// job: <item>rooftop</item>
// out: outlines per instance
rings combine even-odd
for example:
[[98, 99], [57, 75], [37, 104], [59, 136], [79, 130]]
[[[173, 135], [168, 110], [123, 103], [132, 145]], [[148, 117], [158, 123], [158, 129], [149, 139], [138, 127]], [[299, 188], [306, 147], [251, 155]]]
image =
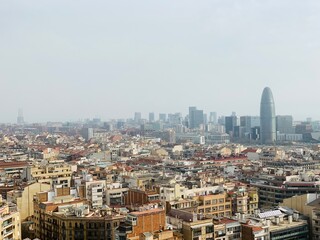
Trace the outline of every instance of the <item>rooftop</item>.
[[131, 215], [142, 216], [142, 215], [155, 214], [162, 212], [166, 211], [165, 210], [161, 208], [154, 208], [156, 209], [151, 209], [143, 211], [135, 212], [128, 213]]

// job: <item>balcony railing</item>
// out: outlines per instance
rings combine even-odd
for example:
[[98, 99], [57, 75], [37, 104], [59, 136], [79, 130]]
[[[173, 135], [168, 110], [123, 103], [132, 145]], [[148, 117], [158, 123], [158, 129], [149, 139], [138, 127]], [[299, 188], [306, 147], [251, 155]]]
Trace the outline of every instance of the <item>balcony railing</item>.
[[11, 231], [4, 231], [3, 236], [4, 234], [4, 237], [14, 232], [12, 231], [14, 230], [9, 230]]
[[12, 222], [5, 222], [2, 224], [2, 228], [5, 228], [12, 225]]

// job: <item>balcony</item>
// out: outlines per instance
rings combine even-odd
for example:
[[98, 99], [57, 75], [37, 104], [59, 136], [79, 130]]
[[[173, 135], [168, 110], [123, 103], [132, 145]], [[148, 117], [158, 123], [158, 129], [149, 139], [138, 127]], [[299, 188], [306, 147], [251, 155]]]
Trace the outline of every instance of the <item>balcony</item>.
[[8, 234], [9, 235], [13, 233], [13, 230], [9, 230], [11, 231], [5, 231], [4, 230], [3, 235], [5, 238]]
[[6, 228], [12, 225], [12, 221], [9, 222], [7, 221], [2, 224], [2, 228]]
[[122, 197], [122, 193], [118, 193], [120, 194], [111, 194], [110, 193], [109, 198], [121, 198]]
[[217, 231], [219, 232], [216, 232], [215, 237], [221, 237], [226, 236], [226, 233], [221, 231]]

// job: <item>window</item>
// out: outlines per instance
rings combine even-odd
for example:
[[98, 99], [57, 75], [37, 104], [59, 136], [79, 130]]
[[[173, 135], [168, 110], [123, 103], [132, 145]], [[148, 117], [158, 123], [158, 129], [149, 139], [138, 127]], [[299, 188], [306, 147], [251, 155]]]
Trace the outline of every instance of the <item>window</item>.
[[214, 231], [213, 226], [206, 226], [206, 234], [213, 233]]
[[201, 234], [201, 228], [195, 228], [193, 231], [194, 238], [195, 237], [202, 235]]

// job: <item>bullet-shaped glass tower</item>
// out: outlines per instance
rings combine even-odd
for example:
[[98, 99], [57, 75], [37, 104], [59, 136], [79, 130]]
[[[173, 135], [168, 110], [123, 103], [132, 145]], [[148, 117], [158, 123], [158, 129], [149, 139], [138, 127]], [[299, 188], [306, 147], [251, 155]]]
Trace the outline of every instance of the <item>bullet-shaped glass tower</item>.
[[261, 99], [260, 112], [260, 135], [261, 143], [264, 144], [272, 144], [275, 142], [276, 138], [276, 126], [275, 109], [275, 105], [273, 97], [273, 95], [270, 88], [266, 87], [263, 91]]

